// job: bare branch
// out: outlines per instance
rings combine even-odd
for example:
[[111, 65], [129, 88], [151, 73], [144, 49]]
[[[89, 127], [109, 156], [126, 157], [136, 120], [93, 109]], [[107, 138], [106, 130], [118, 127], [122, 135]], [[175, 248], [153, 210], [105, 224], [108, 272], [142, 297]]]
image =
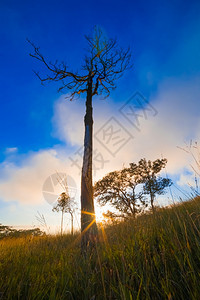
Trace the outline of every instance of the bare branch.
[[61, 85], [58, 90], [60, 92], [64, 90], [72, 90], [71, 94], [69, 97], [72, 101], [76, 95], [78, 97], [82, 94], [88, 91], [88, 84], [89, 80], [92, 80], [92, 95], [103, 94], [107, 97], [110, 95], [110, 91], [116, 88], [116, 86], [114, 82], [122, 76], [125, 70], [129, 69], [131, 57], [130, 49], [124, 50], [117, 45], [117, 41], [113, 39], [106, 39], [100, 29], [96, 29], [93, 37], [87, 36], [85, 37], [88, 44], [88, 54], [90, 55], [85, 56], [84, 63], [81, 69], [83, 70], [85, 74], [80, 74], [68, 70], [68, 66], [64, 62], [58, 63], [58, 60], [53, 63], [47, 61], [41, 53], [39, 48], [29, 40], [27, 40], [34, 50], [30, 55], [32, 57], [43, 63], [48, 73], [46, 76], [41, 76], [38, 72], [34, 72], [41, 82], [43, 84], [48, 81], [60, 82]]

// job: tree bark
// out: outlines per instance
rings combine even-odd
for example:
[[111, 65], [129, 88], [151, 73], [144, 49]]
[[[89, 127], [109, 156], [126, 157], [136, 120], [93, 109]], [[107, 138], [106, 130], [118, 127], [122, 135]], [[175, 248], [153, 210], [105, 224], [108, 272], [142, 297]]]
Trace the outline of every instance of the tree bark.
[[88, 247], [93, 247], [97, 236], [97, 230], [95, 213], [94, 206], [93, 196], [92, 175], [92, 166], [93, 132], [93, 120], [92, 97], [92, 75], [88, 81], [87, 93], [86, 106], [86, 112], [84, 120], [85, 127], [84, 150], [83, 162], [81, 184], [81, 233], [82, 231], [81, 244], [82, 252], [87, 252]]
[[61, 235], [62, 237], [63, 229], [63, 217], [64, 211], [62, 210], [61, 224]]
[[154, 194], [152, 190], [152, 186], [151, 182], [152, 180], [152, 176], [151, 178], [149, 174], [148, 177], [149, 183], [149, 187], [150, 199], [153, 215], [155, 211], [154, 204], [154, 198], [155, 198]]
[[73, 211], [71, 214], [71, 235], [73, 235], [73, 230], [74, 232], [73, 227]]
[[155, 198], [153, 193], [152, 192], [150, 188], [150, 198], [151, 202], [152, 212], [155, 213], [154, 201], [154, 197]]

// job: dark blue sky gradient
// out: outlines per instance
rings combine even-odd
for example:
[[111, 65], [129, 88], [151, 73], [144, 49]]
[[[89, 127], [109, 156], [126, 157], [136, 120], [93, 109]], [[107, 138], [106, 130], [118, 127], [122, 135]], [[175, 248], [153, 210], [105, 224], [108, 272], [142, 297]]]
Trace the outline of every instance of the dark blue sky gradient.
[[26, 37], [41, 47], [41, 52], [52, 61], [56, 59], [66, 61], [72, 70], [77, 70], [81, 64], [86, 46], [84, 35], [90, 33], [95, 24], [102, 26], [108, 36], [117, 38], [120, 45], [125, 47], [130, 46], [133, 53], [134, 68], [128, 71], [118, 83], [118, 88], [111, 95], [115, 101], [126, 99], [136, 90], [141, 90], [148, 98], [156, 92], [160, 82], [167, 77], [191, 76], [199, 72], [200, 68], [200, 1], [194, 1], [60, 1], [5, 1], [1, 0], [0, 5], [0, 65], [1, 69], [0, 76], [1, 91], [0, 128], [0, 160], [4, 160], [4, 152], [7, 147], [18, 147], [21, 153], [50, 147], [60, 142], [51, 136], [51, 120], [53, 113], [53, 103], [58, 97], [57, 90], [58, 84], [47, 84], [44, 88], [31, 70], [41, 70], [41, 65], [29, 57], [31, 47], [26, 41]]

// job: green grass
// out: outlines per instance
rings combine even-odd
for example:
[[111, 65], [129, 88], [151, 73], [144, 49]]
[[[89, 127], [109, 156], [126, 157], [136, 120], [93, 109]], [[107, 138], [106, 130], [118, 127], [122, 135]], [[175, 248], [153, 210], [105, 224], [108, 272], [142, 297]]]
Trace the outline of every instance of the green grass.
[[69, 235], [61, 237], [57, 236], [51, 236], [4, 239], [0, 241], [0, 299], [72, 299], [76, 300], [81, 299], [167, 299], [200, 299], [200, 197], [170, 208], [161, 209], [154, 215], [143, 215], [135, 220], [108, 226], [102, 232], [100, 228], [100, 240], [94, 252], [84, 259], [81, 255], [80, 251], [78, 234], [73, 237]]

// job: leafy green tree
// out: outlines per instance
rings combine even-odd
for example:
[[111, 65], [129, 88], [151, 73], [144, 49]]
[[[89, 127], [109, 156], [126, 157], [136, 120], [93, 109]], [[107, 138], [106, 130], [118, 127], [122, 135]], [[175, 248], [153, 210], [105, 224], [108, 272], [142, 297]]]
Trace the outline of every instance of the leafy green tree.
[[146, 194], [150, 196], [150, 200], [153, 213], [155, 210], [154, 203], [156, 195], [156, 194], [161, 195], [165, 193], [166, 192], [166, 188], [172, 185], [172, 183], [171, 179], [161, 177], [158, 175], [161, 171], [165, 167], [167, 163], [167, 159], [158, 159], [154, 161], [147, 160], [144, 158], [139, 161], [138, 166], [138, 170], [140, 174], [141, 178], [141, 182], [143, 182], [144, 186], [143, 185], [144, 194]]
[[81, 243], [83, 252], [87, 251], [88, 245], [94, 245], [97, 235], [97, 230], [93, 197], [92, 175], [93, 123], [93, 106], [92, 101], [94, 96], [102, 94], [109, 96], [111, 90], [116, 89], [115, 81], [122, 76], [123, 72], [128, 68], [130, 60], [130, 50], [124, 50], [118, 46], [116, 40], [108, 39], [104, 36], [99, 28], [96, 28], [92, 36], [86, 36], [88, 48], [84, 61], [79, 73], [68, 69], [67, 63], [50, 62], [42, 55], [38, 47], [31, 43], [33, 47], [34, 51], [31, 56], [41, 62], [48, 71], [48, 75], [43, 77], [36, 73], [42, 83], [48, 82], [49, 81], [60, 82], [61, 84], [59, 91], [67, 90], [71, 91], [69, 99], [72, 100], [77, 96], [78, 97], [83, 94], [86, 94], [86, 112], [84, 120], [85, 126], [84, 149], [81, 185], [81, 224], [82, 238]]
[[95, 184], [94, 189], [94, 195], [99, 203], [103, 206], [103, 205], [110, 204], [121, 213], [120, 215], [109, 212], [108, 213], [109, 216], [125, 217], [130, 216], [134, 217], [146, 207], [147, 205], [142, 192], [136, 192], [136, 187], [142, 182], [140, 177], [138, 171], [137, 165], [133, 164], [128, 168], [123, 168], [122, 170], [118, 171], [111, 172], [104, 177]]

